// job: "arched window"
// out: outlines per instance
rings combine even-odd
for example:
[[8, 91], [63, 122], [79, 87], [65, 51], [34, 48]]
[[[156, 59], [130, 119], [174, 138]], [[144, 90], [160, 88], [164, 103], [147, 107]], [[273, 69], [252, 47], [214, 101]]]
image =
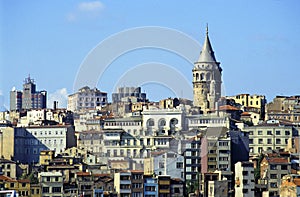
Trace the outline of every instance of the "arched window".
[[196, 73], [196, 80], [199, 80], [199, 73]]
[[200, 75], [200, 79], [201, 81], [204, 80], [204, 75], [206, 74], [202, 73]]
[[154, 126], [154, 120], [151, 118], [147, 120], [147, 126]]
[[162, 118], [162, 119], [159, 120], [158, 123], [159, 126], [166, 126], [166, 120]]
[[173, 129], [175, 128], [178, 123], [178, 119], [174, 118], [173, 117], [170, 121], [170, 128]]

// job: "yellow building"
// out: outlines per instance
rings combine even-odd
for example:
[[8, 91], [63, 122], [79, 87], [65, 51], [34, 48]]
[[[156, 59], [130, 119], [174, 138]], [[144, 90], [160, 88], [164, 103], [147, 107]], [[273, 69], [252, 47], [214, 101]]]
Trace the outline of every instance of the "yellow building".
[[30, 188], [31, 197], [40, 197], [41, 195], [41, 188], [39, 184], [32, 184], [31, 183]]
[[14, 128], [10, 127], [6, 127], [8, 128], [3, 129], [1, 133], [0, 131], [0, 157], [8, 160], [12, 159], [13, 156], [14, 158]]
[[39, 161], [40, 165], [49, 165], [49, 163], [54, 157], [54, 151], [52, 150], [44, 150], [40, 152]]
[[294, 178], [290, 175], [286, 175], [282, 178], [281, 182], [282, 180], [280, 187], [280, 196], [283, 196], [296, 197], [300, 195], [300, 193], [297, 188], [299, 188], [300, 184], [300, 179], [298, 178]]
[[231, 99], [235, 101], [235, 103], [239, 104], [245, 107], [244, 110], [245, 111], [258, 113], [260, 116], [259, 118], [262, 120], [266, 119], [265, 118], [265, 109], [267, 101], [264, 95], [259, 95], [253, 94], [255, 95], [245, 94], [237, 94], [239, 95], [231, 96], [227, 96], [226, 99]]
[[225, 97], [228, 99], [232, 99], [237, 103], [242, 105], [246, 107], [250, 107], [259, 108], [265, 107], [266, 103], [266, 99], [264, 95], [259, 95], [253, 94], [255, 95], [245, 94], [237, 94], [239, 95]]
[[18, 180], [12, 179], [6, 176], [2, 175], [0, 175], [0, 184], [3, 185], [4, 185], [4, 189], [9, 190], [14, 190], [18, 192], [19, 196], [28, 197], [26, 196], [31, 196], [30, 183], [30, 181], [28, 180]]

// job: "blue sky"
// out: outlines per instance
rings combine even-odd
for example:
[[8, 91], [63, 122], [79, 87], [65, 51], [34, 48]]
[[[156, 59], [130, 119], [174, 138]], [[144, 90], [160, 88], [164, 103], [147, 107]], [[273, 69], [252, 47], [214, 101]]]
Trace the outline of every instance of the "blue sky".
[[[223, 82], [226, 96], [240, 93], [265, 94], [270, 102], [275, 95], [291, 95], [300, 94], [299, 79], [298, 75], [300, 66], [300, 21], [300, 2], [296, 0], [262, 0], [243, 1], [239, 0], [179, 1], [72, 1], [68, 0], [62, 1], [17, 1], [11, 0], [0, 2], [0, 94], [0, 105], [9, 106], [9, 91], [14, 87], [21, 90], [24, 78], [29, 75], [36, 80], [38, 90], [47, 89], [49, 100], [59, 100], [64, 107], [66, 95], [73, 93], [74, 82], [82, 63], [90, 52], [104, 40], [127, 29], [148, 26], [156, 26], [173, 29], [184, 33], [202, 44], [204, 40], [206, 23], [209, 23], [209, 34], [216, 57], [223, 69]], [[98, 88], [110, 94], [118, 79], [128, 71], [143, 63], [156, 62], [168, 65], [178, 71], [191, 83], [192, 77], [192, 64], [176, 54], [164, 50], [143, 48], [131, 51], [116, 58], [105, 72], [105, 76], [97, 84]], [[144, 83], [142, 87], [151, 100], [157, 100], [167, 97], [176, 95], [163, 84]], [[99, 60], [97, 64], [101, 65], [101, 57], [106, 54], [99, 54]], [[190, 97], [191, 94], [182, 93], [181, 97]], [[136, 85], [128, 83], [124, 81], [122, 85]], [[175, 78], [174, 83], [178, 83]]]

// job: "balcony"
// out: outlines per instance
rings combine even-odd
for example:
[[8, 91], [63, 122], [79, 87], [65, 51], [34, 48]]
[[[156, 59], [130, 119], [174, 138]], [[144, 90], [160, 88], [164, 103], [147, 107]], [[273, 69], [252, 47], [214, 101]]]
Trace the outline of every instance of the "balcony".
[[120, 194], [125, 193], [130, 194], [131, 193], [131, 189], [120, 189]]
[[170, 193], [170, 190], [168, 189], [161, 189], [160, 188], [159, 193], [168, 193], [166, 194]]
[[159, 183], [159, 185], [170, 185], [170, 181], [168, 180], [160, 180]]
[[120, 184], [123, 185], [130, 185], [131, 184], [131, 180], [120, 180]]

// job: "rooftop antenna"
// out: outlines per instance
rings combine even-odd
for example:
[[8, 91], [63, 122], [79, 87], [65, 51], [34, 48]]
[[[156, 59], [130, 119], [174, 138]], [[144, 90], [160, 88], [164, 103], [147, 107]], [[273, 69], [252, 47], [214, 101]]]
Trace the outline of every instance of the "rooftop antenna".
[[206, 23], [206, 35], [208, 35], [208, 23]]

